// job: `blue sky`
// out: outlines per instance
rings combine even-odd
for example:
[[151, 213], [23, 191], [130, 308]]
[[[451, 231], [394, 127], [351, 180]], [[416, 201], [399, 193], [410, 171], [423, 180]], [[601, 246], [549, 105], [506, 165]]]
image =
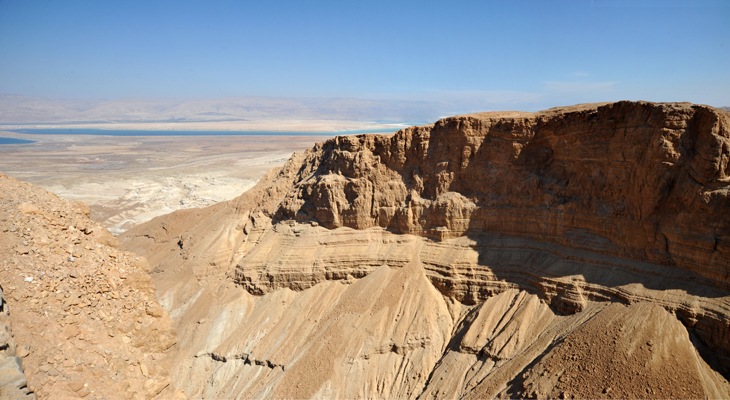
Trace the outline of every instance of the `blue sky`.
[[0, 0], [0, 93], [63, 98], [282, 96], [352, 97], [382, 99], [444, 101], [453, 103], [455, 108], [512, 109], [530, 110], [582, 102], [622, 100], [685, 101], [730, 107], [730, 0], [605, 1], [423, 1], [148, 1]]

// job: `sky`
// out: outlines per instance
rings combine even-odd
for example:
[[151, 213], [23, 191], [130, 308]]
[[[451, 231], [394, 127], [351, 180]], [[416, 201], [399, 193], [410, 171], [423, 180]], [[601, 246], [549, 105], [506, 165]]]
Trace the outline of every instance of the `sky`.
[[0, 93], [57, 98], [94, 98], [161, 97], [212, 98], [238, 96], [331, 97], [449, 102], [458, 111], [511, 109], [532, 110], [584, 102], [623, 100], [684, 101], [730, 107], [730, 0], [684, 0], [466, 1], [378, 1], [274, 1], [154, 1], [0, 0]]

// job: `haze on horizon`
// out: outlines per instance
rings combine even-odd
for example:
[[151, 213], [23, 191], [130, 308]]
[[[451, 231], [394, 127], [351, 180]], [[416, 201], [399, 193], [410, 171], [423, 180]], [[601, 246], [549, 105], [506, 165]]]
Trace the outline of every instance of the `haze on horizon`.
[[[108, 108], [120, 107], [170, 117], [169, 108], [194, 102], [189, 114], [214, 115], [217, 106], [249, 107], [253, 100], [272, 118], [294, 116], [402, 120], [423, 120], [451, 114], [504, 109], [531, 111], [576, 103], [623, 100], [684, 101], [720, 106], [730, 106], [730, 42], [730, 3], [723, 0], [494, 2], [469, 1], [459, 2], [412, 1], [336, 2], [136, 1], [112, 2], [47, 1], [0, 1], [0, 104], [0, 123], [40, 121], [49, 110], [87, 110], [101, 104]], [[34, 111], [20, 119], [10, 113], [29, 108]]]

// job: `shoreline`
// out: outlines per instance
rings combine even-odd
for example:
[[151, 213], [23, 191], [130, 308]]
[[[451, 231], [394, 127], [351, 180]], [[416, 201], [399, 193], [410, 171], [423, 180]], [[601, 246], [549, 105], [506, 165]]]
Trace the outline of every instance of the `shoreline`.
[[8, 132], [25, 135], [81, 135], [104, 136], [120, 136], [124, 137], [135, 136], [240, 136], [329, 136], [346, 135], [370, 133], [392, 133], [396, 131], [394, 128], [353, 130], [330, 132], [288, 131], [242, 131], [196, 130], [131, 130], [109, 129], [80, 129], [58, 128], [32, 128], [28, 129], [18, 129], [7, 131]]
[[342, 131], [380, 130], [390, 129], [394, 131], [411, 126], [411, 124], [403, 123], [384, 123], [372, 121], [338, 120], [258, 120], [250, 121], [217, 121], [195, 122], [135, 122], [113, 123], [57, 123], [49, 124], [45, 123], [29, 124], [0, 124], [0, 131], [40, 129], [48, 130], [53, 129], [72, 129], [77, 130], [84, 129], [144, 131], [207, 131], [266, 132], [307, 132], [325, 134], [336, 133]]

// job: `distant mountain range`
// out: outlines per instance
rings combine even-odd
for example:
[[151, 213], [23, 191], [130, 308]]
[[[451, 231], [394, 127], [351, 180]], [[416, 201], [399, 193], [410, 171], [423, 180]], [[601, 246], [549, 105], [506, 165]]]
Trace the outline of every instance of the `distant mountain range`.
[[[420, 101], [392, 100], [376, 100], [352, 98], [284, 97], [173, 98], [70, 99], [56, 99], [8, 94], [0, 94], [0, 124], [53, 123], [191, 122], [262, 120], [340, 120], [421, 123], [432, 122], [444, 116], [483, 111], [504, 110], [505, 104], [495, 100], [500, 97], [484, 100], [477, 96], [470, 99], [441, 98], [432, 96]], [[549, 107], [548, 103], [542, 104], [534, 103], [526, 108], [515, 103], [510, 108], [526, 112]], [[729, 112], [730, 107], [718, 107]]]
[[348, 98], [313, 98], [237, 97], [208, 99], [178, 98], [140, 98], [102, 99], [55, 99], [17, 95], [0, 94], [0, 123], [10, 124], [19, 123], [62, 123], [113, 122], [174, 122], [288, 119], [369, 120], [373, 121], [414, 122], [433, 121], [443, 114], [444, 106], [436, 102], [406, 101], [384, 101]]

